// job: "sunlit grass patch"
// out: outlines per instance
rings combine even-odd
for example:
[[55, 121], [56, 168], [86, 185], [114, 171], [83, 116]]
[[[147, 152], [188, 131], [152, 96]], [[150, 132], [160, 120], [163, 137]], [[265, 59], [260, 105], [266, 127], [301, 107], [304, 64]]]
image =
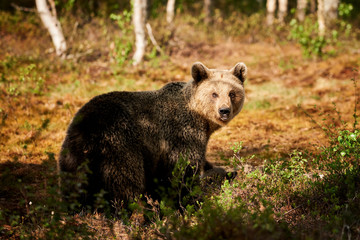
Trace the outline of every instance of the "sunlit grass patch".
[[[289, 88], [285, 87], [283, 83], [279, 82], [271, 81], [270, 82], [266, 82], [262, 84], [258, 84], [252, 85], [250, 82], [247, 86], [248, 91], [247, 98], [245, 104], [244, 109], [253, 110], [272, 109], [287, 106], [297, 105], [301, 101], [302, 97], [299, 93], [302, 90], [299, 88]], [[252, 80], [250, 78], [249, 82]]]

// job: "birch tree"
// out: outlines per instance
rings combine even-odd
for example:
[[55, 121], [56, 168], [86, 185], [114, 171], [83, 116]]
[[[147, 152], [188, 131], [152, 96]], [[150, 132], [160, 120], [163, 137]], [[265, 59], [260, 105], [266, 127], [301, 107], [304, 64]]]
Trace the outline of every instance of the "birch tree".
[[310, 11], [311, 13], [315, 13], [316, 9], [316, 0], [310, 0]]
[[324, 36], [325, 34], [325, 18], [324, 5], [324, 1], [326, 0], [318, 0], [318, 8], [317, 15], [318, 19], [319, 33], [320, 36]]
[[[268, 0], [266, 4], [267, 10], [267, 20], [266, 18], [267, 25], [271, 25], [274, 23], [276, 7], [276, 0]], [[288, 0], [278, 0], [278, 6], [279, 4], [278, 13], [278, 19], [280, 23], [283, 23], [285, 18], [287, 14], [288, 2]]]
[[318, 0], [318, 9], [317, 13], [318, 17], [319, 33], [320, 36], [324, 36], [326, 31], [326, 26], [333, 20], [337, 18], [337, 13], [339, 2], [339, 0]]
[[61, 57], [65, 57], [65, 52], [67, 48], [65, 39], [62, 30], [60, 23], [57, 18], [56, 10], [55, 8], [55, 4], [53, 0], [36, 0], [36, 7], [43, 24], [49, 32], [56, 51], [56, 54]]
[[145, 53], [146, 41], [145, 25], [146, 21], [146, 16], [147, 0], [134, 0], [133, 5], [133, 20], [135, 36], [135, 44], [136, 50], [133, 57], [133, 65], [135, 65], [139, 64], [142, 60]]
[[174, 18], [175, 8], [175, 0], [169, 0], [167, 1], [166, 14], [167, 12], [166, 19], [168, 24], [171, 24]]
[[307, 2], [307, 0], [297, 0], [297, 17], [300, 22], [303, 22], [305, 18], [305, 14]]
[[212, 0], [204, 0], [204, 9], [205, 19], [204, 17], [205, 24], [210, 24], [212, 21]]
[[272, 25], [274, 21], [275, 16], [276, 4], [276, 0], [267, 0], [266, 6], [267, 10], [267, 17], [266, 19], [267, 25]]
[[337, 9], [338, 11], [339, 0], [325, 0], [324, 3], [324, 8], [325, 22], [330, 22], [335, 19], [337, 18]]
[[286, 18], [288, 5], [288, 0], [278, 0], [279, 7], [278, 18], [280, 23], [283, 23], [284, 21], [285, 16]]

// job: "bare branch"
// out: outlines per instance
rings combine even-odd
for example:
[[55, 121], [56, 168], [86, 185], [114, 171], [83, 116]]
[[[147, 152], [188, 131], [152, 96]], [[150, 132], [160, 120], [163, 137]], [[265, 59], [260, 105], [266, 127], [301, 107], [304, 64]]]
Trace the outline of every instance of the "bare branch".
[[146, 26], [148, 34], [152, 43], [155, 47], [157, 51], [161, 54], [164, 54], [163, 51], [157, 43], [157, 42], [152, 32], [152, 29], [150, 24], [148, 23], [147, 22]]
[[17, 10], [27, 12], [36, 12], [36, 9], [32, 8], [23, 7], [18, 5], [14, 3], [11, 3], [11, 6]]

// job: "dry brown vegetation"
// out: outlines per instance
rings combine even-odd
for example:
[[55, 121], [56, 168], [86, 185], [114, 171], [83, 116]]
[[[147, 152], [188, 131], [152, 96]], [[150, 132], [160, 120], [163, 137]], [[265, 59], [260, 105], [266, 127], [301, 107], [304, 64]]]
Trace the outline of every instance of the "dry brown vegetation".
[[[177, 19], [173, 30], [168, 30], [160, 17], [151, 22], [156, 37], [165, 50], [166, 56], [150, 54], [152, 46], [148, 45], [148, 54], [144, 62], [137, 67], [133, 67], [127, 62], [120, 66], [116, 62], [115, 41], [120, 33], [114, 21], [94, 18], [88, 23], [74, 17], [63, 19], [64, 29], [70, 45], [69, 59], [62, 61], [54, 56], [50, 39], [36, 15], [32, 14], [0, 12], [0, 200], [0, 210], [7, 212], [18, 212], [21, 217], [31, 212], [31, 204], [49, 197], [46, 190], [50, 176], [56, 175], [56, 159], [68, 125], [77, 110], [93, 96], [109, 91], [120, 90], [136, 91], [157, 89], [170, 81], [188, 81], [190, 77], [190, 68], [194, 61], [200, 61], [212, 68], [229, 68], [241, 60], [248, 65], [248, 78], [246, 82], [246, 98], [244, 110], [227, 126], [216, 132], [212, 137], [208, 147], [208, 157], [213, 163], [224, 165], [223, 158], [231, 158], [234, 154], [230, 147], [237, 142], [244, 142], [239, 156], [256, 156], [246, 163], [253, 168], [262, 167], [266, 159], [287, 158], [293, 150], [318, 154], [320, 146], [328, 146], [328, 136], [308, 117], [307, 112], [317, 121], [333, 128], [341, 126], [338, 114], [351, 125], [358, 91], [351, 80], [359, 78], [360, 54], [360, 43], [356, 38], [356, 34], [339, 40], [338, 45], [330, 47], [336, 50], [335, 55], [314, 59], [303, 58], [300, 46], [282, 36], [287, 28], [268, 31], [261, 29], [257, 32], [244, 30], [244, 35], [230, 35], [221, 28], [225, 23], [216, 23], [214, 28], [206, 31], [198, 20], [186, 15]], [[127, 240], [132, 230], [141, 228], [141, 221], [134, 216], [132, 227], [126, 226], [119, 220], [104, 219], [101, 215], [85, 216], [71, 223], [75, 227], [84, 223], [94, 230], [98, 238], [114, 237]], [[17, 239], [21, 225], [12, 225], [3, 217], [0, 235]], [[145, 238], [169, 238], [156, 230], [145, 228], [139, 235]], [[288, 221], [295, 226], [299, 220], [304, 225], [312, 225], [300, 216], [308, 214], [294, 212]], [[291, 205], [284, 205], [275, 211], [282, 213], [291, 211]], [[39, 238], [44, 237], [41, 227], [34, 230], [34, 237]], [[246, 198], [245, 191], [236, 193]]]

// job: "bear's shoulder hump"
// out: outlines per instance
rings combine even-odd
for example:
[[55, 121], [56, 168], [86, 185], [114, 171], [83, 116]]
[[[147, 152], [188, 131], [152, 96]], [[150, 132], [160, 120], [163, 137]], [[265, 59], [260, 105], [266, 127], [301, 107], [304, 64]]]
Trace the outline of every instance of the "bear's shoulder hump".
[[172, 82], [167, 84], [160, 90], [167, 92], [176, 92], [181, 91], [186, 83], [184, 82]]

